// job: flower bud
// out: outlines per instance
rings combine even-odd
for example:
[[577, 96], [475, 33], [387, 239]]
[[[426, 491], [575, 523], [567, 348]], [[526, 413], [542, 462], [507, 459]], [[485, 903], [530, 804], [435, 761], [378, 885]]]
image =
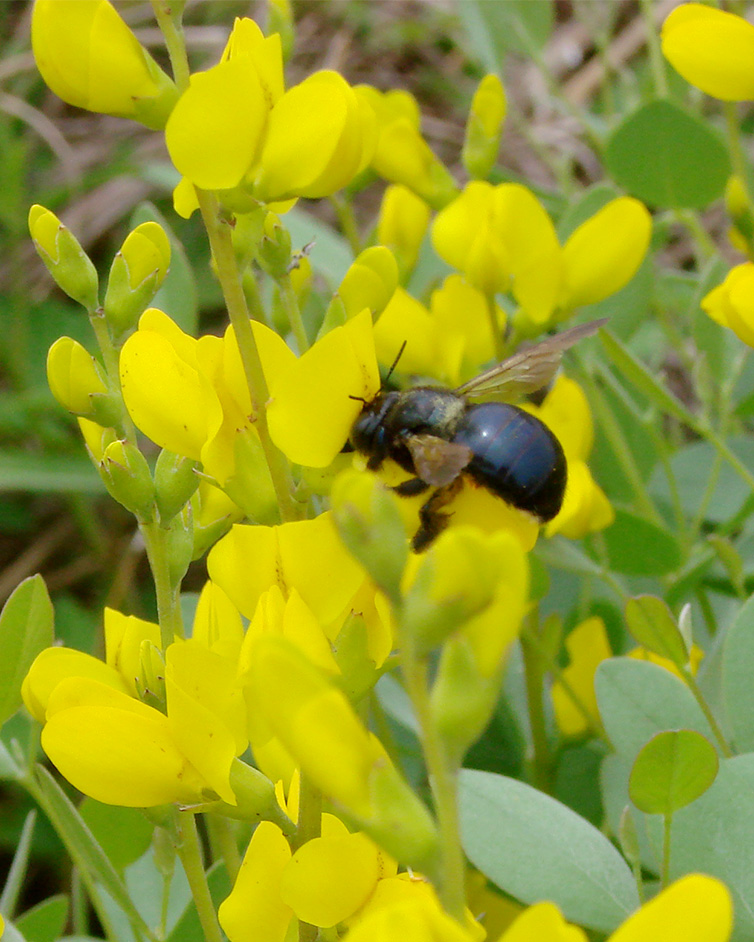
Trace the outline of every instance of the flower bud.
[[158, 457], [155, 467], [154, 478], [156, 500], [162, 524], [172, 519], [185, 506], [199, 486], [199, 478], [196, 472], [196, 463], [187, 457], [178, 455], [163, 449]]
[[140, 700], [165, 713], [166, 705], [165, 674], [165, 664], [163, 654], [157, 645], [149, 639], [143, 638], [139, 645], [139, 668], [136, 680], [136, 692]]
[[159, 67], [107, 0], [79, 0], [75, 3], [61, 3], [56, 0], [35, 0], [32, 17], [32, 46], [37, 66], [48, 86], [67, 103], [91, 111], [131, 118], [153, 129], [163, 129], [177, 97], [177, 91], [173, 82]]
[[125, 441], [117, 440], [107, 446], [99, 466], [101, 476], [109, 493], [128, 510], [143, 519], [150, 519], [153, 513], [154, 495], [154, 486], [146, 459], [136, 447]]
[[95, 419], [98, 411], [94, 403], [95, 397], [102, 399], [109, 395], [104, 374], [98, 363], [81, 344], [69, 337], [64, 336], [56, 340], [50, 348], [47, 358], [47, 375], [50, 388], [57, 402], [71, 413], [91, 419]]
[[397, 263], [391, 251], [383, 245], [376, 245], [368, 248], [359, 254], [347, 271], [338, 289], [338, 293], [343, 301], [349, 318], [361, 312], [364, 308], [368, 308], [374, 317], [386, 307], [397, 287], [398, 275]]
[[190, 505], [186, 505], [178, 514], [173, 517], [167, 529], [167, 547], [170, 582], [172, 586], [179, 586], [193, 557], [194, 540], [193, 533], [193, 516]]
[[497, 674], [487, 677], [479, 671], [477, 660], [466, 637], [449, 638], [443, 647], [437, 674], [432, 688], [431, 701], [432, 720], [439, 732], [450, 760], [456, 766], [460, 766], [465, 753], [481, 735], [489, 721], [498, 698], [499, 690], [499, 678]]
[[462, 153], [463, 164], [472, 179], [487, 179], [497, 159], [506, 111], [506, 98], [504, 88], [496, 74], [488, 74], [481, 81], [473, 97], [467, 125]]
[[158, 223], [150, 221], [140, 225], [129, 234], [112, 262], [104, 304], [104, 311], [107, 322], [116, 338], [135, 327], [139, 317], [151, 302], [165, 278], [169, 267], [171, 251], [168, 236]]
[[98, 306], [98, 278], [93, 264], [77, 240], [52, 212], [38, 204], [34, 204], [29, 211], [28, 223], [31, 236], [38, 253], [56, 282], [66, 294], [86, 308], [88, 312], [93, 312]]
[[234, 817], [250, 821], [268, 820], [278, 825], [284, 833], [291, 834], [294, 830], [293, 822], [286, 816], [278, 803], [273, 783], [259, 770], [246, 764], [238, 758], [234, 758], [231, 764], [229, 781], [237, 800], [237, 807], [226, 806], [226, 811], [232, 811]]
[[366, 569], [379, 587], [393, 600], [400, 599], [400, 584], [408, 556], [406, 533], [397, 503], [399, 499], [385, 487], [373, 473], [350, 470], [340, 474], [334, 483], [331, 495], [332, 512], [340, 536], [350, 552]]
[[468, 527], [456, 527], [442, 534], [419, 561], [409, 588], [405, 593], [404, 622], [407, 630], [428, 650], [462, 627], [464, 622], [483, 611], [493, 600], [497, 572], [480, 532]]
[[430, 208], [428, 204], [407, 187], [399, 184], [395, 184], [387, 187], [383, 196], [377, 227], [377, 240], [392, 251], [398, 264], [401, 283], [405, 281], [416, 265], [421, 245], [429, 224]]
[[290, 234], [274, 213], [269, 212], [265, 218], [262, 237], [258, 247], [257, 256], [260, 266], [275, 280], [281, 280], [288, 272], [291, 259], [291, 239]]

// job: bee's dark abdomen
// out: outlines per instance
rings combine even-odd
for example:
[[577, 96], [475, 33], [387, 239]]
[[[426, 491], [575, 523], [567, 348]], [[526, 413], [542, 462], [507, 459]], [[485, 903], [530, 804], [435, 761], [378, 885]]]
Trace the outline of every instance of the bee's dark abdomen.
[[468, 408], [453, 436], [453, 441], [468, 446], [475, 455], [466, 470], [479, 483], [511, 504], [536, 516], [543, 521], [551, 519], [557, 514], [562, 504], [567, 475], [566, 462], [562, 447], [551, 431], [538, 419], [520, 408], [504, 403], [490, 402], [474, 405]]

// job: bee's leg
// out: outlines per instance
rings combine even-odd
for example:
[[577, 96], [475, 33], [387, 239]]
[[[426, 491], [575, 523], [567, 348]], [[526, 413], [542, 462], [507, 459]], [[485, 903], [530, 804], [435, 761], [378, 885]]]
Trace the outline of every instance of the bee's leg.
[[423, 493], [432, 486], [417, 477], [406, 480], [391, 488], [398, 496], [407, 497], [412, 497]]
[[460, 476], [448, 485], [437, 489], [423, 505], [419, 511], [420, 525], [412, 541], [412, 547], [415, 552], [421, 552], [428, 548], [431, 544], [448, 525], [451, 514], [441, 513], [441, 508], [448, 504], [461, 489], [463, 478]]

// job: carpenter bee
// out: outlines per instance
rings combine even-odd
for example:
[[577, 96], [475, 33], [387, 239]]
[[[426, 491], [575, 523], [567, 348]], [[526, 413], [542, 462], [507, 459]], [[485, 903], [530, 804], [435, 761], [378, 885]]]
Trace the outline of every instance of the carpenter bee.
[[350, 447], [368, 457], [367, 468], [377, 471], [385, 459], [390, 458], [413, 476], [393, 489], [401, 496], [417, 496], [433, 487], [437, 488], [419, 510], [420, 526], [411, 543], [417, 553], [427, 548], [448, 523], [449, 515], [440, 512], [461, 487], [464, 475], [513, 506], [527, 512], [543, 523], [553, 518], [561, 508], [567, 481], [566, 459], [560, 442], [544, 423], [525, 410], [502, 400], [516, 399], [539, 390], [553, 378], [564, 351], [605, 324], [606, 318], [564, 331], [520, 351], [454, 390], [423, 385], [404, 391], [382, 391], [365, 403], [350, 432]]

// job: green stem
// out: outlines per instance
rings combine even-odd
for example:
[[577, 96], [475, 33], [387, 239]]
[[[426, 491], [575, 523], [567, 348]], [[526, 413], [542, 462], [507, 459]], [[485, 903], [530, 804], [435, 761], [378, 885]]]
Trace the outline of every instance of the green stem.
[[495, 302], [494, 293], [485, 293], [485, 301], [489, 325], [491, 333], [494, 351], [496, 360], [503, 361], [505, 354], [505, 341], [497, 319], [497, 307]]
[[[322, 801], [322, 795], [320, 791], [305, 774], [301, 773], [299, 797], [299, 811], [296, 831], [291, 840], [291, 848], [294, 852], [308, 842], [319, 837], [321, 833]], [[317, 942], [319, 930], [317, 926], [299, 920], [298, 933], [299, 942]]]
[[677, 667], [682, 676], [686, 684], [692, 693], [709, 724], [712, 732], [724, 757], [731, 758], [733, 754], [712, 712], [703, 695], [695, 678], [688, 668], [684, 667]]
[[222, 815], [213, 814], [207, 816], [206, 823], [211, 842], [218, 852], [212, 855], [214, 859], [222, 858], [231, 884], [234, 884], [242, 862], [238, 846], [233, 822]]
[[535, 786], [549, 795], [552, 790], [552, 764], [546, 727], [543, 695], [544, 665], [538, 649], [533, 642], [531, 637], [536, 625], [536, 612], [528, 616], [526, 626], [520, 637], [524, 665], [528, 712], [533, 750], [532, 773]]
[[362, 241], [358, 231], [358, 228], [351, 203], [341, 197], [335, 196], [330, 196], [329, 200], [336, 213], [341, 230], [348, 242], [354, 257], [358, 256], [362, 250]]
[[194, 813], [190, 812], [176, 812], [176, 825], [178, 837], [176, 849], [183, 865], [206, 942], [225, 942], [218, 922], [214, 904], [209, 891]]
[[125, 439], [132, 444], [136, 445], [136, 431], [123, 400], [120, 378], [119, 361], [119, 353], [112, 341], [102, 308], [89, 313], [89, 319], [102, 355], [110, 391], [117, 397], [120, 405], [120, 422]]
[[180, 602], [180, 586], [174, 586], [170, 573], [170, 562], [168, 556], [168, 532], [155, 521], [149, 522], [140, 522], [140, 527], [145, 543], [146, 550], [155, 585], [156, 598], [161, 637], [161, 642], [163, 653], [176, 637], [183, 638], [185, 633]]
[[651, 520], [659, 524], [663, 523], [661, 516], [648, 494], [646, 484], [623, 432], [601, 390], [586, 369], [580, 357], [578, 361], [580, 378], [587, 391], [588, 397], [615, 457], [631, 487], [638, 505]]
[[662, 890], [668, 885], [669, 879], [670, 852], [671, 834], [672, 814], [669, 813], [664, 815], [663, 828], [663, 851], [660, 878], [660, 886]]
[[696, 254], [700, 268], [708, 259], [717, 255], [718, 251], [717, 247], [700, 220], [698, 214], [691, 210], [677, 210], [675, 214], [678, 220], [687, 227], [694, 237], [698, 250]]
[[152, 0], [152, 7], [159, 27], [164, 37], [177, 89], [181, 93], [189, 87], [189, 71], [184, 34], [180, 20], [174, 19], [171, 13], [171, 5], [170, 0]]
[[297, 343], [299, 355], [303, 353], [310, 347], [296, 294], [293, 288], [290, 275], [286, 274], [279, 280], [281, 302], [287, 318]]
[[401, 667], [407, 692], [412, 703], [421, 733], [422, 748], [433, 798], [440, 836], [440, 858], [433, 878], [445, 910], [458, 921], [463, 922], [465, 909], [465, 863], [461, 846], [457, 788], [457, 769], [452, 768], [441, 737], [432, 716], [426, 660], [418, 656], [412, 637], [403, 637], [401, 648]]
[[239, 273], [229, 227], [220, 220], [217, 200], [212, 193], [196, 188], [196, 193], [208, 235], [218, 277], [224, 296], [230, 321], [234, 329], [252, 403], [253, 419], [268, 466], [283, 520], [294, 520], [298, 515], [292, 499], [292, 485], [287, 461], [271, 440], [267, 423], [266, 404], [269, 398], [269, 393], [249, 315]]
[[739, 178], [748, 199], [750, 199], [747, 162], [741, 139], [738, 106], [736, 102], [724, 102], [723, 105], [726, 122], [726, 128], [733, 173]]
[[658, 30], [655, 20], [653, 6], [656, 0], [640, 0], [641, 13], [645, 23], [646, 31], [646, 41], [649, 54], [650, 66], [656, 93], [658, 97], [665, 98], [668, 94], [668, 87], [663, 56], [661, 49]]

